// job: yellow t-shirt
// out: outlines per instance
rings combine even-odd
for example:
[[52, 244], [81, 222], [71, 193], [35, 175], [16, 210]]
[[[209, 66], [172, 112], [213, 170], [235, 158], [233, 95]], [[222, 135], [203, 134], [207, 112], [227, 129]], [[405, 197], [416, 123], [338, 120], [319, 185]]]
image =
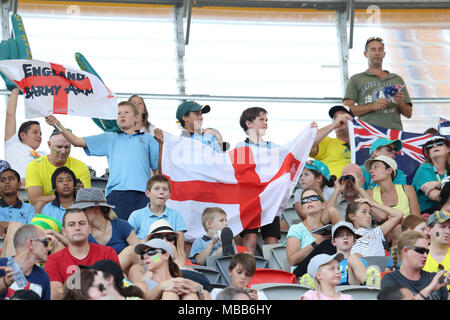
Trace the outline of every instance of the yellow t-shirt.
[[[51, 182], [51, 177], [54, 171], [58, 168], [50, 163], [47, 155], [30, 162], [26, 171], [26, 186], [25, 190], [33, 186], [38, 186], [42, 187], [43, 191], [43, 195], [50, 195], [54, 193]], [[90, 172], [86, 164], [81, 161], [76, 159], [69, 156], [64, 165], [73, 171], [76, 177], [81, 180], [85, 188], [90, 188], [91, 186]]]
[[[423, 270], [429, 272], [439, 272], [439, 263], [443, 266], [446, 271], [450, 268], [450, 248], [449, 248], [446, 255], [442, 261], [440, 263], [435, 260], [431, 255], [432, 254], [428, 254], [425, 266], [424, 266]], [[447, 290], [449, 290], [450, 292], [450, 285], [447, 285]]]
[[344, 141], [337, 138], [331, 138], [327, 136], [319, 143], [318, 148], [318, 154], [312, 158], [322, 161], [328, 167], [331, 175], [334, 175], [339, 178], [341, 174], [344, 167], [351, 162], [351, 156], [349, 147], [346, 146]]
[[[392, 207], [394, 208], [402, 212], [403, 212], [403, 218], [405, 218], [410, 215], [409, 199], [404, 190], [402, 185], [400, 185], [396, 184], [395, 186], [398, 198], [398, 202], [396, 206]], [[381, 190], [379, 186], [378, 186], [374, 188], [373, 189], [373, 199], [377, 202], [381, 204], [384, 204], [381, 199]]]

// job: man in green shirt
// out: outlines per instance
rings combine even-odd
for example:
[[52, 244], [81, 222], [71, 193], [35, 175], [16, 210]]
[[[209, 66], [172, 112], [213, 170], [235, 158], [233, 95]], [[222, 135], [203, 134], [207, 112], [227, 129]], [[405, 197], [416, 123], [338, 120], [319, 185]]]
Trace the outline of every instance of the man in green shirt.
[[[369, 68], [364, 72], [352, 76], [349, 80], [343, 101], [358, 119], [380, 127], [388, 128], [402, 131], [401, 115], [411, 119], [412, 113], [412, 104], [404, 82], [402, 78], [396, 74], [382, 69], [382, 63], [386, 53], [384, 49], [384, 44], [382, 38], [372, 37], [367, 40], [365, 48], [364, 54], [368, 61]], [[396, 85], [404, 85], [403, 89], [396, 93], [391, 101], [387, 98], [383, 92], [385, 87]]]

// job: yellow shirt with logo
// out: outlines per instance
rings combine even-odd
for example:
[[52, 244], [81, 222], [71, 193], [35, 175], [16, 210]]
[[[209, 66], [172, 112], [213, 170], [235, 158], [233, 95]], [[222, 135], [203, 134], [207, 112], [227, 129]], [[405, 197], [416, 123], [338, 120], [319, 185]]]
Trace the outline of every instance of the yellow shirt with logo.
[[[439, 264], [443, 266], [445, 270], [446, 270], [450, 269], [450, 248], [449, 248], [446, 255], [443, 260], [439, 263], [432, 257], [430, 253], [428, 254], [426, 263], [423, 269], [424, 271], [431, 272], [435, 272], [435, 273], [439, 272]], [[450, 285], [447, 285], [447, 290], [449, 290], [450, 292]]]
[[318, 153], [312, 158], [319, 160], [325, 164], [329, 169], [331, 175], [335, 175], [336, 177], [340, 177], [343, 169], [347, 164], [350, 164], [351, 160], [350, 148], [346, 144], [345, 142], [337, 138], [331, 138], [327, 136], [319, 143], [318, 148]]

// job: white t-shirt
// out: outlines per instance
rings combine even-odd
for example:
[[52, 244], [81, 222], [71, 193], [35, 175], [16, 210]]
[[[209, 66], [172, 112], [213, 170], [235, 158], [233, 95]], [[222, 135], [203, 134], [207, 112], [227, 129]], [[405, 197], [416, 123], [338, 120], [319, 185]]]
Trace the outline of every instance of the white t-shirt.
[[5, 160], [10, 164], [11, 168], [17, 171], [20, 175], [21, 179], [25, 178], [26, 174], [26, 169], [29, 163], [39, 157], [46, 155], [48, 153], [41, 151], [36, 151], [27, 145], [22, 143], [19, 139], [16, 132], [9, 140], [5, 141], [4, 148], [5, 156]]
[[[217, 296], [223, 289], [224, 288], [215, 288], [210, 292], [211, 300], [216, 300]], [[268, 300], [267, 296], [261, 291], [257, 291], [258, 300]]]
[[362, 236], [362, 237], [358, 239], [354, 245], [351, 250], [351, 254], [360, 253], [363, 257], [368, 256], [385, 256], [385, 250], [383, 245], [383, 241], [385, 240], [383, 233], [380, 226], [369, 230], [365, 228], [360, 228], [356, 230], [356, 233]]

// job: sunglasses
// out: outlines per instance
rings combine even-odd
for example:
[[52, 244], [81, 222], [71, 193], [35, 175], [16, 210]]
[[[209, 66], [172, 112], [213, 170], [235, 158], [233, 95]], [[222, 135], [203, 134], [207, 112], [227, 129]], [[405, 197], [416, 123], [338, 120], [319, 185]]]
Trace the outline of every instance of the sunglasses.
[[176, 234], [170, 233], [166, 234], [160, 233], [162, 234], [155, 234], [151, 236], [150, 240], [153, 239], [165, 239], [169, 242], [177, 240], [176, 239]]
[[310, 195], [312, 196], [307, 196], [302, 198], [301, 201], [302, 204], [305, 204], [309, 201], [307, 200], [316, 201], [320, 201], [324, 202], [323, 201], [319, 196], [315, 195]]
[[354, 176], [350, 175], [344, 175], [346, 176], [341, 176], [339, 180], [340, 183], [342, 183], [347, 180], [352, 181], [350, 182], [355, 182], [355, 180]]
[[396, 151], [394, 147], [390, 146], [385, 146], [383, 147], [387, 150], [385, 151], [391, 152]]
[[165, 253], [165, 250], [159, 249], [155, 249], [151, 248], [153, 249], [148, 249], [148, 250], [140, 254], [141, 260], [144, 260], [145, 258], [145, 256], [153, 256], [157, 254], [158, 253]]
[[35, 238], [31, 240], [36, 241], [43, 243], [41, 244], [45, 245], [43, 246], [47, 248], [49, 246], [50, 242], [50, 240], [46, 238], [43, 239]]
[[420, 254], [422, 254], [426, 253], [428, 256], [428, 254], [430, 250], [426, 248], [422, 247], [414, 246], [405, 246], [405, 248], [411, 249]]
[[384, 42], [382, 38], [378, 37], [371, 37], [367, 39], [366, 44], [366, 46], [369, 42], [374, 41], [376, 41], [374, 40], [381, 42], [384, 46]]
[[[49, 139], [53, 137], [55, 135], [61, 134], [63, 132], [58, 129], [56, 127], [52, 132], [49, 138]], [[67, 131], [72, 132], [72, 130], [67, 128], [66, 129]]]
[[441, 146], [445, 144], [445, 142], [443, 141], [436, 141], [438, 142], [431, 143], [426, 145], [426, 149], [429, 150], [433, 148], [435, 146]]

